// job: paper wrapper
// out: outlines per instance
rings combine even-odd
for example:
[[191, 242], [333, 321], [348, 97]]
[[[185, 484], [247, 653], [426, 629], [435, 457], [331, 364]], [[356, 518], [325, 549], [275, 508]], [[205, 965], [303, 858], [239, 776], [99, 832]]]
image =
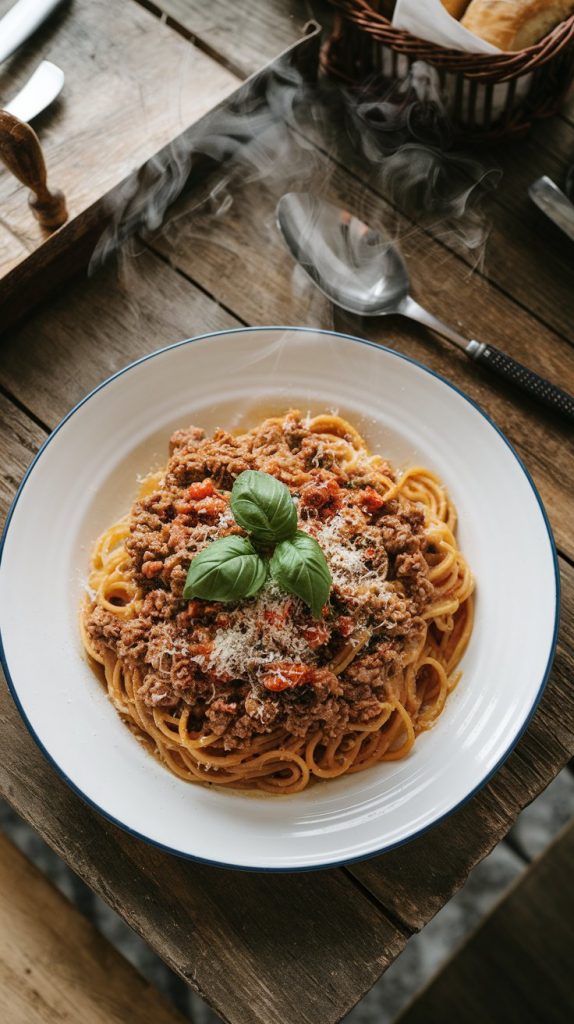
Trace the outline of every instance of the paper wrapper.
[[[450, 16], [439, 0], [397, 0], [392, 23], [394, 27], [405, 30], [418, 37], [445, 47], [473, 53], [491, 55], [501, 54], [501, 50], [465, 29], [457, 20]], [[505, 109], [510, 89], [513, 89], [513, 103], [518, 104], [528, 95], [533, 73], [529, 72], [512, 82], [497, 83], [488, 95], [484, 84], [478, 85], [474, 111], [474, 122], [479, 125], [495, 120]], [[453, 103], [457, 87], [458, 75], [447, 73], [442, 84], [442, 98], [448, 111]], [[466, 120], [465, 113], [470, 107], [470, 82], [465, 79], [463, 84], [461, 120]], [[397, 70], [401, 78], [413, 74], [405, 59], [402, 74], [400, 64]]]
[[394, 27], [405, 30], [418, 37], [445, 47], [472, 53], [493, 54], [500, 54], [501, 50], [470, 32], [448, 13], [440, 0], [397, 0], [392, 23]]

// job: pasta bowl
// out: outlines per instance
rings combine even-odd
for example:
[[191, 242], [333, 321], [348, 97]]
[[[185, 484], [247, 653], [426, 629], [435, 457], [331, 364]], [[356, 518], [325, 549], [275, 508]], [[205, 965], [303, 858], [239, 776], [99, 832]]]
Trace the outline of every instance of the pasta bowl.
[[[378, 854], [418, 836], [468, 800], [498, 769], [524, 731], [542, 693], [555, 650], [559, 596], [555, 549], [545, 511], [527, 471], [500, 431], [470, 399], [429, 369], [389, 349], [337, 333], [304, 328], [272, 327], [231, 330], [184, 341], [144, 357], [101, 384], [61, 422], [35, 458], [16, 496], [4, 531], [0, 583], [2, 661], [13, 696], [29, 730], [51, 763], [80, 796], [121, 828], [176, 854], [234, 868], [288, 871], [332, 866]], [[359, 429], [371, 447], [399, 468], [421, 463], [437, 473], [446, 484], [459, 512], [458, 541], [476, 576], [476, 615], [473, 633], [461, 665], [463, 676], [434, 727], [419, 737], [407, 758], [378, 764], [362, 772], [312, 784], [301, 793], [270, 797], [188, 783], [168, 773], [139, 743], [121, 721], [84, 656], [79, 627], [79, 612], [86, 584], [90, 549], [98, 535], [133, 503], [139, 478], [165, 464], [168, 438], [175, 429], [195, 423], [210, 431], [218, 425], [237, 432], [293, 406], [312, 413], [335, 409]]]

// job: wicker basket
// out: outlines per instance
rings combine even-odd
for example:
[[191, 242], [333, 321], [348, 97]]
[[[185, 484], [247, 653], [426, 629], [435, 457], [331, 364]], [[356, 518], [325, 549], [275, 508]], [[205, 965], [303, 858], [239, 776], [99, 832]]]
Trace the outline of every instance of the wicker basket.
[[515, 136], [525, 132], [534, 119], [550, 115], [558, 108], [574, 75], [574, 15], [563, 22], [537, 44], [522, 51], [492, 55], [473, 54], [444, 48], [395, 28], [383, 12], [389, 0], [329, 0], [338, 10], [334, 29], [322, 51], [322, 64], [325, 71], [352, 86], [366, 87], [373, 98], [388, 93], [390, 84], [410, 78], [413, 64], [419, 60], [435, 69], [441, 100], [457, 132], [468, 138]]

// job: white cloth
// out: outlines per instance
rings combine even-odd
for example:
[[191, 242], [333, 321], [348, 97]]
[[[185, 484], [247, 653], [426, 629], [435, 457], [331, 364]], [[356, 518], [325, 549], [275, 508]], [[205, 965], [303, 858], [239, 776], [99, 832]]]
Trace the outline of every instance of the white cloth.
[[491, 54], [501, 53], [500, 49], [480, 38], [466, 29], [446, 11], [440, 0], [397, 0], [392, 22], [394, 27], [405, 30], [422, 39], [450, 48], [472, 53]]

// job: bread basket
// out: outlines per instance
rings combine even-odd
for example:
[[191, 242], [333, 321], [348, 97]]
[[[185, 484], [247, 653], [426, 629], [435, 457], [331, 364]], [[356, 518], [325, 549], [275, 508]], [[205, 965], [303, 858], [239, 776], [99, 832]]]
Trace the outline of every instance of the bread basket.
[[410, 79], [414, 62], [423, 62], [435, 70], [440, 99], [457, 133], [468, 138], [496, 138], [524, 134], [535, 119], [550, 115], [558, 108], [574, 75], [574, 15], [561, 23], [538, 43], [524, 50], [493, 55], [473, 54], [445, 48], [394, 27], [382, 11], [386, 0], [329, 0], [338, 11], [333, 30], [322, 51], [322, 65], [325, 72], [344, 81], [349, 85], [367, 89], [372, 98], [386, 95], [391, 84]]

